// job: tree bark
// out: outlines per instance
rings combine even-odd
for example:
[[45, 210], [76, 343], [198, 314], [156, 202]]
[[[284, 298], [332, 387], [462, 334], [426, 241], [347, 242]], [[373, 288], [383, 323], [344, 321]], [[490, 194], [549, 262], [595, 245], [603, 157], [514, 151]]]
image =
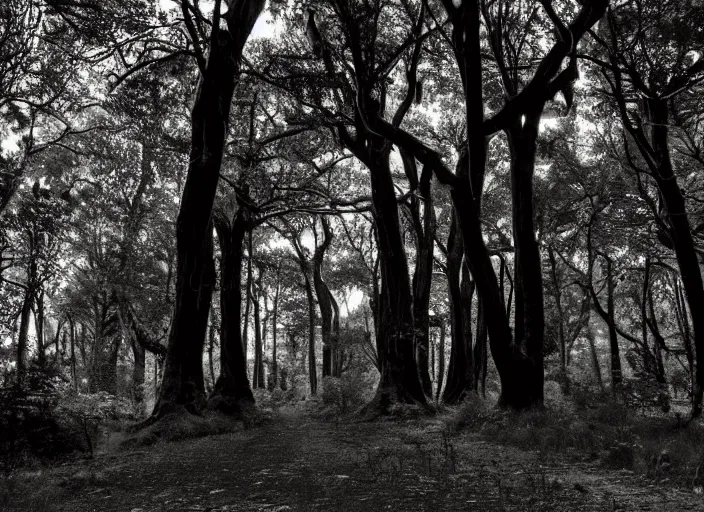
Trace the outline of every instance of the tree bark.
[[46, 351], [45, 328], [44, 301], [44, 291], [41, 284], [35, 298], [35, 313], [34, 317], [35, 321], [35, 325], [37, 346], [37, 362], [40, 368], [44, 368], [46, 365]]
[[[332, 242], [333, 236], [327, 219], [321, 216], [320, 219], [323, 229], [323, 239], [322, 244], [316, 247], [313, 257], [313, 281], [319, 307], [321, 318], [321, 333], [323, 346], [322, 359], [322, 374], [323, 378], [333, 375], [333, 350], [332, 346], [333, 326], [333, 314], [330, 291], [322, 276], [322, 269], [326, 252]], [[315, 238], [317, 244], [317, 229]]]
[[70, 334], [71, 362], [71, 373], [74, 391], [78, 392], [78, 381], [76, 363], [76, 334], [75, 323], [72, 316], [69, 316], [68, 320], [70, 325]]
[[[486, 164], [486, 146], [484, 124], [484, 111], [479, 2], [464, 2], [458, 7], [451, 7], [451, 2], [444, 2], [452, 16], [453, 26], [453, 48], [460, 67], [465, 96], [468, 140], [467, 153], [460, 158], [457, 175], [459, 182], [452, 190], [451, 195], [463, 237], [465, 257], [473, 277], [484, 309], [492, 354], [500, 377], [502, 393], [499, 402], [500, 406], [522, 409], [542, 403], [542, 341], [539, 310], [535, 312], [530, 304], [527, 313], [517, 311], [515, 317], [519, 319], [514, 337], [511, 331], [503, 297], [484, 241], [480, 222], [481, 202]], [[520, 141], [512, 141], [509, 133], [509, 143], [512, 148], [512, 185], [514, 209], [514, 244], [523, 246], [523, 253], [515, 256], [525, 265], [517, 274], [528, 281], [529, 297], [539, 294], [530, 287], [536, 279], [540, 284], [540, 304], [542, 308], [542, 283], [539, 273], [532, 277], [527, 275], [535, 266], [531, 260], [535, 255], [530, 242], [535, 243], [532, 227], [532, 173], [534, 153], [528, 162], [518, 162], [515, 149], [527, 156], [532, 145], [529, 137], [524, 144], [515, 145]], [[516, 209], [530, 213], [529, 219], [516, 219]], [[525, 320], [529, 321], [529, 332], [523, 333]], [[521, 296], [515, 304], [523, 304], [528, 298]], [[535, 126], [528, 125], [529, 132], [537, 127], [538, 113]], [[526, 172], [528, 176], [519, 173], [519, 167]], [[518, 114], [515, 121], [520, 123], [522, 117]], [[539, 341], [540, 349], [536, 350]]]
[[432, 174], [426, 169], [418, 179], [415, 158], [402, 150], [405, 171], [412, 188], [417, 188], [423, 203], [423, 210], [421, 215], [420, 201], [415, 194], [411, 194], [410, 201], [410, 213], [416, 241], [416, 250], [415, 267], [412, 280], [414, 332], [419, 376], [424, 393], [428, 396], [432, 396], [432, 382], [429, 371], [429, 350], [430, 338], [429, 334], [430, 326], [429, 308], [431, 291], [433, 262], [434, 243], [436, 228], [436, 220], [431, 189], [431, 180]]
[[653, 354], [655, 365], [654, 371], [656, 381], [662, 385], [667, 385], [667, 380], [662, 353], [667, 348], [665, 340], [659, 330], [655, 312], [652, 287], [648, 287], [648, 301], [651, 319], [647, 321], [654, 338]]
[[588, 269], [587, 273], [588, 287], [595, 310], [607, 325], [609, 334], [610, 360], [612, 383], [612, 392], [615, 394], [620, 387], [622, 379], [622, 374], [620, 356], [615, 316], [614, 293], [615, 285], [613, 281], [612, 268], [613, 263], [610, 257], [603, 253], [597, 253], [603, 258], [606, 263], [607, 305], [606, 311], [602, 306], [595, 290], [593, 281], [594, 265], [598, 256], [595, 256], [592, 244], [592, 233], [593, 225], [596, 219], [596, 213], [592, 212], [587, 228], [586, 241], [587, 249]]
[[141, 407], [144, 402], [145, 365], [146, 363], [146, 352], [144, 347], [135, 339], [133, 339], [131, 345], [134, 359], [134, 363], [132, 375], [132, 391], [134, 403], [141, 409]]
[[622, 382], [622, 372], [618, 339], [615, 323], [615, 315], [614, 292], [615, 287], [612, 268], [614, 264], [610, 258], [605, 257], [606, 263], [607, 295], [607, 304], [608, 326], [610, 346], [610, 353], [612, 385], [612, 392], [615, 393], [619, 390]]
[[[205, 392], [202, 360], [215, 276], [212, 236], [212, 227], [208, 225], [209, 236], [204, 241], [199, 255], [192, 255], [192, 248], [179, 250], [181, 264], [177, 264], [176, 301], [175, 314], [172, 323], [166, 359], [162, 372], [162, 381], [157, 402], [152, 416], [160, 417], [183, 408], [193, 414], [199, 413], [205, 402]], [[187, 311], [192, 313], [187, 319], [182, 316]], [[192, 277], [185, 283], [186, 276]]]
[[277, 279], [273, 307], [272, 334], [272, 390], [278, 388], [278, 360], [277, 347], [278, 315], [278, 308], [281, 285], [280, 280], [280, 266], [277, 270]]
[[339, 378], [342, 376], [344, 357], [345, 353], [343, 348], [340, 344], [340, 315], [339, 306], [335, 298], [326, 283], [329, 298], [333, 313], [332, 324], [332, 330], [330, 339], [332, 356], [332, 376]]
[[372, 150], [369, 164], [371, 179], [373, 212], [378, 231], [380, 266], [382, 279], [379, 336], [383, 350], [380, 356], [382, 370], [376, 397], [372, 404], [384, 413], [393, 402], [427, 404], [427, 399], [419, 378], [418, 367], [415, 356], [414, 326], [411, 296], [411, 289], [406, 254], [400, 230], [400, 226], [395, 194], [389, 163], [388, 143], [373, 136], [372, 148], [379, 147], [385, 148]]
[[251, 305], [250, 297], [252, 292], [253, 275], [252, 268], [253, 254], [252, 231], [250, 228], [247, 238], [247, 274], [245, 286], [245, 307], [243, 323], [244, 322], [242, 337], [242, 340], [245, 362], [247, 362], [247, 358], [249, 343], [248, 337], [249, 335], [249, 320]]
[[114, 302], [103, 297], [95, 297], [94, 310], [94, 319], [93, 344], [87, 373], [89, 393], [105, 392], [115, 396], [117, 392], [117, 364], [120, 347], [122, 343], [122, 337], [120, 332], [118, 311]]
[[211, 307], [210, 323], [209, 327], [208, 336], [208, 364], [210, 379], [211, 386], [210, 391], [214, 390], [214, 386], [216, 381], [214, 366], [214, 359], [215, 337], [214, 309]]
[[477, 316], [476, 339], [474, 347], [474, 388], [477, 392], [481, 387], [482, 396], [486, 398], [486, 382], [488, 362], [488, 358], [487, 343], [488, 339], [484, 308], [483, 309], [481, 299], [477, 297]]
[[587, 331], [587, 339], [589, 343], [590, 348], [590, 352], [592, 359], [593, 368], [596, 380], [599, 387], [602, 392], [604, 392], [604, 384], [603, 380], [600, 366], [598, 358], [598, 354], [595, 343], [595, 335], [590, 323], [588, 322], [586, 327]]
[[307, 269], [303, 269], [303, 273], [305, 285], [306, 296], [308, 304], [309, 329], [308, 334], [308, 368], [310, 389], [311, 395], [316, 395], [318, 382], [317, 377], [317, 365], [315, 345], [315, 326], [316, 322], [315, 307], [315, 301], [313, 293], [313, 288], [308, 275]]
[[255, 281], [256, 287], [256, 292], [253, 291], [251, 298], [253, 306], [254, 320], [255, 346], [255, 365], [253, 375], [254, 388], [265, 389], [265, 383], [263, 357], [263, 348], [261, 322], [260, 304], [259, 300], [262, 293], [263, 267], [259, 267], [257, 280]]
[[498, 405], [517, 409], [525, 409], [539, 402], [540, 397], [535, 394], [537, 386], [534, 381], [538, 371], [534, 368], [535, 362], [524, 355], [519, 347], [514, 344], [502, 293], [499, 289], [498, 283], [489, 254], [484, 241], [478, 215], [474, 210], [472, 197], [468, 187], [455, 187], [451, 194], [464, 242], [464, 252], [485, 311], [485, 318], [488, 331], [490, 349], [498, 371], [501, 384], [501, 395]]
[[[372, 211], [376, 229], [381, 285], [380, 294], [374, 305], [378, 357], [381, 374], [375, 398], [361, 412], [372, 415], [391, 412], [391, 404], [400, 403], [427, 405], [428, 401], [421, 384], [415, 354], [414, 325], [410, 281], [404, 243], [401, 234], [396, 195], [391, 172], [389, 158], [392, 147], [387, 140], [369, 127], [368, 121], [378, 119], [385, 109], [386, 95], [383, 86], [380, 99], [375, 99], [374, 82], [368, 75], [367, 69], [373, 69], [374, 63], [365, 62], [369, 55], [361, 46], [363, 42], [358, 24], [348, 17], [343, 20], [348, 36], [347, 42], [353, 47], [354, 65], [358, 80], [354, 137], [342, 123], [337, 126], [341, 142], [369, 169], [371, 183]], [[417, 84], [416, 73], [421, 48], [420, 39], [414, 46], [406, 73], [408, 91], [393, 116], [393, 126], [399, 126], [412, 104]], [[336, 72], [329, 54], [324, 48], [327, 74], [335, 77]], [[421, 35], [424, 11], [422, 7], [414, 33]]]
[[565, 316], [562, 304], [562, 289], [558, 278], [557, 267], [557, 263], [553, 247], [551, 245], [547, 247], [550, 265], [554, 301], [558, 319], [558, 347], [560, 355], [560, 382], [562, 390], [566, 393], [569, 389], [567, 369], [567, 358], [566, 347], [565, 328], [564, 324], [565, 320]]
[[460, 403], [474, 388], [474, 372], [471, 324], [471, 304], [474, 291], [474, 282], [469, 280], [469, 276], [463, 261], [463, 240], [458, 228], [456, 215], [453, 211], [448, 244], [447, 267], [448, 288], [450, 303], [451, 337], [452, 341], [447, 378], [443, 395], [443, 401], [450, 404]]
[[542, 111], [542, 104], [538, 107], [526, 112], [522, 119], [518, 119], [507, 132], [511, 156], [512, 213], [514, 246], [514, 273], [515, 321], [514, 336], [516, 345], [522, 348], [531, 363], [529, 374], [524, 386], [532, 404], [540, 405], [543, 401], [544, 366], [543, 359], [544, 325], [544, 312], [541, 258], [535, 235], [533, 201], [533, 186], [538, 128]]
[[434, 382], [436, 379], [436, 343], [435, 336], [431, 334], [430, 339], [430, 360], [431, 378]]
[[702, 415], [702, 399], [704, 391], [704, 314], [704, 287], [687, 213], [684, 196], [675, 176], [670, 156], [669, 141], [669, 115], [667, 99], [654, 98], [647, 100], [653, 150], [657, 156], [658, 168], [655, 177], [664, 205], [669, 228], [669, 233], [679, 267], [688, 306], [691, 314], [696, 362], [696, 377], [693, 383], [693, 392], [692, 417], [696, 418]]
[[220, 269], [220, 309], [221, 315], [220, 338], [220, 374], [215, 382], [213, 392], [209, 398], [209, 407], [228, 414], [241, 414], [245, 408], [255, 403], [249, 382], [241, 326], [241, 304], [242, 300], [241, 281], [244, 238], [248, 230], [244, 210], [240, 207], [231, 222], [222, 212], [215, 212], [214, 221], [221, 252]]
[[[264, 0], [233, 0], [228, 2], [227, 21], [228, 29], [221, 28], [219, 12], [215, 16], [208, 45], [210, 53], [200, 81], [192, 114], [192, 132], [189, 165], [176, 226], [177, 242], [176, 299], [160, 393], [153, 414], [157, 418], [181, 408], [197, 414], [204, 397], [202, 357], [214, 277], [211, 216], [224, 149], [231, 101], [238, 76], [242, 51], [256, 20], [264, 7]], [[219, 0], [215, 3], [217, 12], [221, 6]]]
[[28, 334], [32, 303], [33, 298], [30, 289], [26, 288], [20, 316], [20, 322], [17, 346], [17, 383], [21, 386], [24, 384], [27, 370], [27, 362]]
[[437, 384], [436, 393], [436, 401], [439, 401], [442, 388], [445, 370], [445, 348], [446, 326], [445, 320], [441, 319], [439, 336], [438, 359]]

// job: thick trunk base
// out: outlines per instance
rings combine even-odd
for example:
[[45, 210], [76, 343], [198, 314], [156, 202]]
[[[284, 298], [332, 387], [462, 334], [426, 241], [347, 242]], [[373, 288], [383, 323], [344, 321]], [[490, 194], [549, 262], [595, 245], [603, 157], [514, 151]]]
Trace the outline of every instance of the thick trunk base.
[[220, 412], [227, 415], [239, 418], [245, 418], [255, 407], [255, 400], [248, 383], [241, 383], [240, 386], [232, 386], [227, 384], [226, 380], [221, 376], [217, 381], [215, 385], [214, 390], [207, 402], [207, 409]]
[[373, 421], [380, 417], [387, 417], [391, 416], [404, 417], [419, 417], [425, 415], [433, 414], [437, 411], [436, 407], [427, 401], [423, 402], [414, 399], [407, 393], [399, 392], [394, 386], [380, 386], [377, 390], [372, 400], [361, 408], [358, 413], [358, 417], [363, 421]]
[[255, 408], [255, 402], [253, 398], [251, 399], [239, 397], [234, 397], [225, 395], [215, 392], [209, 397], [207, 405], [208, 410], [216, 411], [231, 417], [239, 419], [244, 419], [252, 414], [251, 413]]
[[536, 364], [532, 361], [524, 356], [516, 354], [510, 364], [510, 371], [505, 373], [510, 377], [501, 381], [501, 395], [498, 402], [498, 407], [519, 410], [524, 410], [535, 407], [542, 407], [544, 402], [543, 385], [543, 377], [542, 366]]
[[183, 406], [163, 407], [159, 415], [155, 415], [127, 430], [133, 434], [120, 443], [122, 448], [134, 448], [151, 445], [157, 442], [174, 441], [240, 431], [246, 427], [241, 420], [208, 411], [205, 415], [193, 414]]

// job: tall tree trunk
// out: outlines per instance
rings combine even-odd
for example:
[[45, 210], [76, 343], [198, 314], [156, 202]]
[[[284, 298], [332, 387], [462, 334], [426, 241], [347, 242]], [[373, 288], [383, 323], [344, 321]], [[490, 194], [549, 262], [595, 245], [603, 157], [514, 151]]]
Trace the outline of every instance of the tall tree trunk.
[[[354, 65], [357, 76], [357, 113], [355, 117], [354, 135], [341, 123], [337, 125], [340, 141], [369, 168], [371, 185], [372, 212], [375, 223], [382, 284], [378, 307], [377, 338], [377, 349], [381, 372], [378, 388], [374, 398], [363, 411], [371, 415], [390, 412], [392, 403], [404, 403], [426, 405], [428, 401], [420, 381], [415, 353], [414, 330], [411, 289], [404, 242], [401, 234], [396, 194], [389, 159], [393, 145], [369, 127], [369, 122], [377, 119], [385, 112], [386, 94], [384, 87], [379, 96], [375, 90], [375, 78], [370, 80], [369, 70], [374, 68], [375, 64], [366, 60], [372, 56], [363, 49], [359, 24], [346, 15], [345, 28], [355, 54]], [[421, 36], [425, 10], [422, 6], [413, 32], [419, 37], [412, 49], [412, 54], [406, 72], [408, 87], [406, 94], [393, 115], [392, 125], [399, 127], [412, 104], [417, 82], [416, 73], [421, 51]], [[337, 73], [328, 50], [323, 49], [323, 57], [328, 75], [334, 77]]]
[[261, 316], [258, 292], [252, 296], [252, 305], [254, 309], [254, 375], [252, 379], [254, 382], [254, 387], [260, 389], [264, 388], [264, 363], [262, 360], [262, 343]]
[[46, 366], [46, 351], [45, 328], [44, 301], [44, 291], [41, 285], [35, 299], [35, 326], [37, 346], [37, 359], [38, 365], [42, 368]]
[[412, 192], [417, 191], [421, 199], [416, 194], [411, 193], [408, 206], [408, 211], [416, 245], [415, 264], [412, 282], [413, 302], [414, 338], [416, 358], [418, 366], [420, 381], [425, 395], [432, 396], [432, 383], [429, 371], [429, 331], [430, 325], [429, 308], [432, 279], [433, 255], [436, 226], [436, 221], [431, 190], [431, 183], [432, 173], [426, 167], [419, 178], [415, 157], [402, 148], [400, 152], [402, 158], [404, 170]]
[[141, 409], [144, 402], [145, 365], [146, 363], [146, 353], [145, 349], [137, 340], [133, 338], [131, 345], [134, 359], [134, 363], [132, 377], [132, 382], [133, 398], [136, 405]]
[[307, 258], [306, 252], [301, 244], [300, 237], [302, 233], [296, 231], [288, 222], [289, 233], [292, 237], [291, 242], [297, 255], [297, 260], [302, 275], [304, 279], [304, 286], [308, 308], [308, 371], [311, 395], [316, 395], [318, 382], [317, 373], [317, 367], [315, 343], [316, 311], [314, 292], [314, 280], [311, 276], [315, 271], [311, 269], [311, 263]]
[[81, 355], [81, 359], [83, 364], [84, 371], [88, 369], [89, 359], [86, 350], [87, 331], [85, 323], [81, 323], [79, 333], [78, 339], [80, 340], [79, 345], [79, 351]]
[[313, 287], [310, 281], [308, 274], [304, 269], [303, 273], [304, 277], [306, 296], [308, 304], [309, 329], [308, 334], [308, 368], [310, 388], [311, 395], [316, 395], [318, 382], [317, 375], [317, 366], [315, 344], [315, 326], [316, 322], [315, 307], [315, 301], [313, 293]]
[[487, 342], [488, 340], [487, 329], [484, 309], [480, 298], [477, 298], [477, 316], [476, 339], [474, 347], [474, 389], [478, 391], [481, 387], [482, 396], [486, 398], [486, 383], [488, 360]]
[[614, 394], [619, 390], [622, 379], [622, 374], [619, 348], [615, 316], [614, 292], [615, 286], [613, 279], [612, 267], [613, 263], [610, 257], [603, 253], [599, 253], [606, 263], [607, 305], [606, 311], [602, 306], [596, 292], [593, 282], [593, 269], [596, 258], [592, 246], [592, 232], [593, 224], [596, 219], [596, 215], [594, 212], [587, 227], [586, 241], [587, 247], [588, 271], [587, 270], [588, 287], [594, 308], [599, 315], [606, 324], [609, 332], [610, 362], [612, 385], [612, 390]]
[[89, 390], [92, 393], [104, 392], [113, 395], [117, 394], [117, 364], [122, 338], [119, 328], [119, 317], [112, 301], [107, 300], [104, 295], [96, 301], [94, 324], [94, 338], [90, 363], [87, 374]]
[[17, 348], [17, 381], [19, 385], [23, 385], [25, 380], [27, 368], [27, 361], [28, 335], [32, 303], [33, 300], [31, 291], [27, 287], [25, 294], [20, 315], [20, 321]]
[[649, 119], [651, 123], [652, 146], [657, 156], [658, 170], [655, 179], [660, 191], [670, 229], [668, 234], [672, 243], [680, 271], [687, 301], [691, 315], [696, 361], [696, 378], [693, 383], [693, 394], [692, 417], [696, 418], [702, 415], [702, 399], [704, 392], [704, 314], [704, 286], [686, 209], [684, 196], [675, 176], [670, 156], [669, 141], [669, 115], [667, 99], [647, 99]]
[[267, 339], [269, 324], [270, 314], [268, 304], [268, 295], [262, 287], [262, 291], [261, 295], [263, 299], [263, 305], [264, 313], [261, 319], [261, 328], [262, 332], [261, 337], [261, 353], [260, 360], [263, 362], [264, 361], [267, 348]]
[[[373, 216], [376, 229], [381, 285], [379, 295], [372, 306], [375, 313], [375, 328], [377, 332], [377, 352], [381, 375], [375, 396], [363, 411], [370, 414], [387, 413], [393, 403], [412, 403], [427, 405], [427, 398], [420, 380], [416, 358], [411, 288], [405, 248], [401, 234], [396, 195], [391, 172], [389, 158], [392, 145], [385, 139], [368, 130], [366, 123], [358, 115], [357, 139], [352, 141], [349, 133], [344, 132], [342, 138], [348, 148], [368, 167], [370, 174]], [[364, 97], [364, 118], [375, 119], [379, 114], [379, 103], [371, 97], [371, 91], [360, 91], [360, 97]], [[408, 95], [404, 104], [409, 106], [413, 99]], [[405, 115], [402, 111], [397, 111], [395, 118]]]
[[507, 132], [511, 154], [511, 170], [512, 208], [515, 272], [514, 285], [516, 311], [514, 316], [515, 322], [514, 336], [516, 345], [524, 351], [531, 363], [529, 375], [524, 385], [531, 404], [543, 404], [544, 365], [543, 360], [544, 326], [544, 312], [541, 257], [535, 235], [533, 201], [533, 177], [534, 173], [538, 130], [542, 109], [541, 105], [517, 120]]
[[557, 263], [552, 245], [549, 245], [548, 251], [551, 273], [553, 297], [555, 302], [555, 306], [558, 318], [558, 346], [560, 358], [560, 384], [562, 389], [565, 393], [569, 390], [569, 385], [567, 371], [567, 362], [565, 330], [565, 317], [562, 302], [562, 289], [558, 278], [557, 267]]
[[[203, 242], [201, 249], [197, 255], [192, 254], [192, 247], [180, 247], [177, 272], [175, 313], [172, 322], [166, 358], [162, 372], [162, 379], [158, 398], [153, 413], [155, 419], [183, 409], [194, 414], [199, 413], [204, 403], [205, 395], [202, 360], [215, 275], [212, 238], [212, 227], [208, 225], [209, 234]], [[191, 313], [188, 317], [184, 316], [187, 312]], [[183, 192], [189, 189], [187, 184]]]
[[330, 338], [332, 357], [332, 376], [335, 377], [340, 378], [342, 374], [343, 366], [344, 351], [340, 344], [340, 315], [339, 306], [335, 298], [326, 283], [329, 298], [333, 313], [332, 324], [332, 330]]
[[256, 282], [256, 291], [251, 298], [253, 306], [254, 320], [255, 348], [255, 364], [253, 380], [255, 388], [265, 389], [265, 382], [263, 358], [263, 344], [262, 337], [260, 303], [259, 300], [262, 293], [263, 268], [259, 268], [258, 275]]
[[649, 326], [654, 339], [653, 354], [655, 366], [654, 370], [656, 381], [662, 385], [666, 385], [667, 381], [662, 353], [667, 348], [665, 340], [659, 330], [655, 310], [652, 287], [649, 287], [647, 291], [647, 298], [651, 317], [648, 323]]
[[[313, 257], [313, 281], [318, 302], [321, 318], [321, 334], [323, 346], [322, 359], [322, 374], [323, 378], [333, 375], [332, 325], [333, 315], [330, 290], [324, 281], [322, 275], [322, 267], [324, 262], [325, 254], [332, 241], [333, 236], [327, 218], [321, 216], [320, 220], [323, 228], [323, 240], [321, 245], [316, 247]], [[317, 242], [317, 230], [316, 232], [316, 244]]]
[[457, 175], [461, 183], [452, 189], [451, 196], [463, 242], [464, 255], [485, 310], [491, 350], [500, 377], [502, 393], [499, 401], [499, 405], [520, 409], [533, 405], [535, 399], [530, 392], [529, 382], [532, 374], [532, 362], [524, 356], [514, 343], [503, 298], [483, 236], [480, 222], [481, 214], [481, 204], [486, 166], [486, 142], [483, 128], [484, 118], [481, 23], [479, 1], [470, 0], [457, 5], [444, 2], [453, 23], [452, 41], [456, 59], [460, 69], [466, 104], [467, 150], [461, 154], [457, 166]]
[[436, 379], [436, 343], [435, 336], [431, 334], [430, 339], [430, 358], [431, 378], [434, 382]]
[[450, 310], [452, 343], [446, 384], [442, 401], [452, 404], [460, 403], [474, 388], [474, 371], [472, 341], [471, 308], [474, 291], [474, 282], [470, 280], [467, 265], [463, 265], [463, 242], [461, 234], [457, 228], [457, 219], [453, 211], [448, 244], [447, 268], [448, 286], [450, 298]]
[[439, 401], [442, 388], [445, 370], [445, 348], [446, 326], [445, 319], [441, 319], [439, 336], [438, 359], [437, 385], [436, 392], [436, 401]]
[[679, 276], [674, 275], [672, 278], [677, 313], [678, 325], [685, 349], [685, 353], [688, 365], [690, 381], [692, 385], [692, 394], [691, 392], [692, 403], [694, 403], [694, 389], [696, 376], [695, 361], [695, 357], [691, 339], [689, 317], [685, 303], [685, 298], [683, 293], [679, 284]]
[[214, 390], [216, 379], [214, 367], [214, 356], [215, 334], [215, 319], [214, 308], [211, 307], [210, 322], [208, 336], [208, 364], [210, 377], [211, 387], [212, 385], [211, 391]]
[[[377, 227], [381, 275], [382, 280], [379, 337], [378, 344], [383, 345], [383, 353], [379, 354], [382, 371], [376, 396], [369, 407], [385, 413], [393, 402], [427, 404], [427, 399], [419, 378], [418, 367], [415, 356], [414, 327], [411, 296], [411, 289], [406, 254], [401, 234], [394, 187], [389, 164], [388, 144], [383, 139], [373, 141], [372, 147], [380, 146], [385, 149], [371, 151], [370, 167], [373, 212]], [[371, 139], [379, 139], [375, 136]]]
[[277, 270], [277, 280], [273, 306], [272, 341], [272, 390], [278, 388], [278, 363], [277, 346], [278, 314], [279, 297], [281, 288], [280, 277], [280, 266]]
[[535, 362], [525, 356], [520, 349], [514, 344], [503, 296], [503, 292], [499, 290], [498, 281], [491, 262], [490, 256], [485, 244], [478, 215], [474, 212], [471, 193], [468, 187], [457, 187], [452, 190], [451, 195], [463, 235], [465, 255], [478, 292], [484, 308], [490, 348], [499, 376], [501, 387], [500, 406], [518, 409], [524, 409], [536, 404], [540, 398], [535, 394], [537, 385], [531, 386], [527, 383], [534, 382], [538, 372], [535, 368]]
[[[264, 0], [230, 0], [225, 18], [229, 29], [220, 28], [219, 11], [214, 17], [209, 44], [210, 53], [200, 81], [192, 114], [192, 131], [189, 167], [176, 226], [177, 251], [176, 302], [169, 338], [167, 354], [160, 392], [153, 416], [157, 418], [175, 410], [184, 408], [190, 412], [198, 412], [204, 395], [202, 359], [214, 274], [211, 215], [218, 182], [229, 117], [230, 106], [239, 71], [242, 51], [252, 29], [264, 6]], [[220, 7], [220, 1], [216, 0], [216, 12]]]
[[595, 335], [593, 329], [588, 320], [586, 329], [587, 331], [587, 339], [589, 343], [591, 358], [592, 356], [592, 363], [595, 376], [597, 382], [601, 391], [604, 392], [604, 385], [595, 342]]
[[71, 375], [73, 384], [74, 391], [78, 392], [78, 382], [76, 364], [76, 334], [75, 323], [72, 316], [68, 316], [69, 328], [70, 349], [71, 353], [70, 360]]
[[613, 261], [609, 258], [605, 256], [606, 264], [607, 292], [607, 311], [608, 319], [607, 323], [608, 327], [610, 347], [610, 351], [612, 390], [615, 394], [619, 389], [622, 382], [622, 372], [617, 332], [616, 333], [615, 315], [614, 292], [615, 286], [613, 276]]
[[65, 356], [66, 350], [66, 341], [67, 333], [63, 328], [65, 320], [63, 319], [57, 319], [57, 324], [55, 333], [54, 338], [54, 349], [55, 347], [54, 363], [63, 362], [62, 357]]
[[247, 357], [249, 342], [249, 319], [251, 306], [251, 302], [250, 298], [252, 293], [253, 277], [252, 267], [253, 257], [252, 231], [250, 228], [247, 238], [247, 273], [245, 287], [245, 307], [243, 323], [244, 322], [242, 337], [242, 340], [245, 362], [247, 362]]
[[649, 255], [646, 255], [644, 269], [644, 275], [642, 291], [640, 299], [641, 326], [642, 346], [642, 356], [644, 367], [647, 372], [651, 367], [651, 354], [648, 341], [648, 326], [647, 309], [649, 289], [650, 273], [651, 264]]

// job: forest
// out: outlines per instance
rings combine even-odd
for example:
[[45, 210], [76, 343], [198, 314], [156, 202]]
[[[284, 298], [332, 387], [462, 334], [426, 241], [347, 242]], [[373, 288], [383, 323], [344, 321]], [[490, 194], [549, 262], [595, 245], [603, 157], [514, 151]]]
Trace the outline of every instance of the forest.
[[651, 510], [656, 498], [674, 510], [704, 510], [704, 280], [704, 1], [690, 0], [1, 0], [0, 13], [0, 508], [10, 510], [451, 510], [475, 502], [473, 510]]

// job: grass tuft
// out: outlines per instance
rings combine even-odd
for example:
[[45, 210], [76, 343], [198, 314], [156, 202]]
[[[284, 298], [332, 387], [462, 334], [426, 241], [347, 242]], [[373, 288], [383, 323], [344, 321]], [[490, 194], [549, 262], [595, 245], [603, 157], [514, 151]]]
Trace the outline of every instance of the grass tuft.
[[456, 431], [465, 429], [479, 432], [490, 441], [538, 451], [546, 457], [552, 454], [566, 454], [575, 460], [596, 462], [606, 468], [631, 470], [659, 482], [667, 482], [691, 489], [704, 486], [704, 426], [700, 423], [692, 423], [681, 429], [679, 423], [668, 417], [643, 417], [630, 410], [622, 403], [609, 396], [596, 396], [576, 390], [570, 397], [556, 396], [546, 397], [546, 407], [517, 412], [499, 410], [488, 405], [486, 401], [474, 396], [448, 414], [445, 420], [448, 428]]

